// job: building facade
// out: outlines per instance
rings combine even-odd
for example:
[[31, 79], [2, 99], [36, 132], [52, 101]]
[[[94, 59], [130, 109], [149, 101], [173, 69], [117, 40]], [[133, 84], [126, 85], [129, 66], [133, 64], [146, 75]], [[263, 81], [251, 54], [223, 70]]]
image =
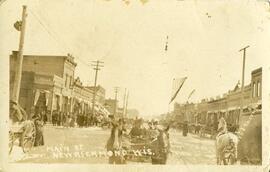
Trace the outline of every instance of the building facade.
[[[229, 91], [221, 96], [217, 96], [216, 98], [205, 99], [198, 103], [194, 104], [190, 103], [182, 104], [175, 103], [174, 107], [173, 116], [174, 120], [179, 123], [183, 123], [187, 120], [190, 125], [199, 123], [216, 132], [218, 125], [218, 120], [223, 116], [229, 126], [235, 126], [242, 132], [241, 137], [239, 144], [239, 158], [242, 159], [246, 157], [255, 162], [261, 162], [261, 141], [262, 137], [261, 135], [262, 101], [262, 68], [252, 71], [250, 84], [249, 84], [244, 87], [243, 94], [241, 88], [237, 87]], [[243, 110], [240, 116], [241, 106]], [[250, 113], [253, 111], [255, 113]]]
[[[55, 110], [65, 113], [65, 114], [76, 115], [80, 113], [89, 113], [92, 106], [93, 91], [89, 87], [85, 87], [79, 79], [80, 78], [74, 79], [75, 69], [77, 65], [74, 60], [74, 57], [68, 54], [67, 56], [51, 56], [29, 55], [24, 55], [22, 70], [21, 89], [20, 87], [19, 103], [26, 111], [29, 115], [33, 109], [37, 112], [45, 110], [50, 112], [49, 119], [51, 121], [52, 112]], [[14, 50], [10, 56], [10, 96], [12, 95], [14, 78], [17, 64], [17, 52]], [[99, 86], [98, 96], [97, 102], [102, 105], [105, 100], [105, 89]]]

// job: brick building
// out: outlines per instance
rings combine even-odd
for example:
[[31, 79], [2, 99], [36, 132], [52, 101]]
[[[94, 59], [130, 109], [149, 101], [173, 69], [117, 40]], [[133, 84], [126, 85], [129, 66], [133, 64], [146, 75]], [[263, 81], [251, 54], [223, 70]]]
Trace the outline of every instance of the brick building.
[[[52, 111], [55, 110], [75, 115], [79, 113], [87, 113], [90, 111], [92, 102], [93, 94], [93, 90], [89, 87], [85, 87], [79, 79], [75, 80], [74, 75], [75, 69], [77, 65], [74, 60], [74, 57], [68, 54], [67, 56], [24, 55], [22, 70], [22, 75], [19, 102], [29, 115], [32, 108], [35, 108], [36, 112], [46, 110], [50, 112], [49, 120], [51, 119]], [[10, 56], [10, 96], [12, 95], [13, 89], [13, 84], [15, 72], [17, 64], [17, 52], [14, 50]], [[105, 89], [100, 86], [99, 85], [97, 95], [97, 103], [103, 105], [105, 100]]]
[[[24, 55], [24, 58], [22, 68], [22, 82], [20, 91], [19, 102], [26, 111], [30, 114], [31, 105], [35, 107], [37, 111], [46, 109], [51, 111], [54, 110], [60, 110], [64, 112], [71, 112], [71, 102], [73, 81], [74, 75], [74, 71], [77, 64], [74, 61], [74, 57], [69, 55], [65, 56], [51, 56], [29, 55]], [[10, 57], [10, 93], [14, 92], [13, 91], [13, 84], [17, 61], [17, 51], [13, 51]]]

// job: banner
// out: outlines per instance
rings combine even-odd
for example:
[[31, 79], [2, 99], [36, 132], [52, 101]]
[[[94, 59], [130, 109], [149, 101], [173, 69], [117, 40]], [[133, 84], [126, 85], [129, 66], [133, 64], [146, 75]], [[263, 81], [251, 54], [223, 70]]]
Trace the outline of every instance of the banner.
[[171, 103], [176, 97], [182, 87], [184, 83], [187, 78], [188, 77], [183, 77], [185, 78], [175, 79], [173, 81], [173, 94], [169, 103]]
[[43, 91], [45, 92], [46, 106], [48, 107], [49, 100], [50, 92], [46, 90], [47, 91]]
[[34, 99], [34, 106], [36, 106], [38, 100], [40, 95], [40, 90], [38, 89], [36, 89]]

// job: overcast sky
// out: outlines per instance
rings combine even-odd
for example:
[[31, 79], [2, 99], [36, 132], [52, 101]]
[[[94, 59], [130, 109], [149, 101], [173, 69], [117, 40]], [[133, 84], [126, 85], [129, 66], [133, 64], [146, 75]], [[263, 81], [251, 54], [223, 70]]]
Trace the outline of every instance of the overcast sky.
[[[105, 66], [99, 73], [98, 83], [106, 88], [106, 97], [114, 97], [113, 87], [120, 87], [119, 99], [123, 97], [125, 87], [130, 91], [129, 107], [138, 109], [142, 115], [151, 115], [167, 112], [172, 86], [172, 78], [189, 77], [176, 99], [177, 102], [185, 102], [191, 90], [196, 89], [196, 91], [190, 100], [195, 101], [213, 96], [221, 95], [234, 87], [238, 80], [241, 80], [242, 60], [242, 54], [238, 50], [247, 45], [251, 45], [247, 52], [245, 84], [249, 84], [251, 71], [266, 64], [270, 56], [269, 42], [270, 38], [270, 5], [265, 1], [250, 0], [246, 1], [194, 0], [149, 0], [143, 3], [139, 0], [130, 0], [129, 5], [121, 0], [68, 0], [64, 1], [38, 0], [21, 1], [7, 0], [0, 6], [0, 56], [2, 61], [0, 72], [7, 73], [6, 69], [8, 56], [12, 50], [18, 50], [19, 34], [13, 27], [13, 23], [21, 18], [22, 5], [26, 3], [28, 12], [25, 41], [24, 54], [63, 55], [70, 53], [75, 56], [77, 64], [76, 73], [85, 84], [94, 84], [94, 72], [89, 65], [90, 61], [99, 59], [105, 62]], [[168, 35], [168, 51], [164, 51], [167, 37]]]

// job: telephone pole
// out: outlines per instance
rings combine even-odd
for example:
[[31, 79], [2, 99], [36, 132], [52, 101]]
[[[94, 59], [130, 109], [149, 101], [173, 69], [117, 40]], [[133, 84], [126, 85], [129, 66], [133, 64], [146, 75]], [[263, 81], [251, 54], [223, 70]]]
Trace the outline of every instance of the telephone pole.
[[125, 87], [125, 91], [123, 101], [123, 117], [125, 117], [125, 107], [126, 103], [125, 105], [126, 101], [126, 93], [127, 89]]
[[244, 95], [244, 87], [245, 71], [245, 67], [246, 53], [246, 49], [250, 47], [249, 45], [239, 50], [239, 52], [243, 51], [243, 57], [242, 72], [242, 77], [241, 92], [241, 98], [240, 113], [238, 119], [238, 123], [239, 121], [239, 119], [243, 112], [241, 111], [243, 111]]
[[95, 78], [93, 91], [94, 91], [92, 102], [92, 110], [91, 108], [92, 112], [92, 116], [94, 113], [95, 102], [97, 89], [96, 90], [97, 83], [98, 71], [102, 68], [100, 67], [104, 67], [104, 65], [101, 65], [105, 63], [103, 62], [98, 60], [96, 61], [92, 61], [91, 67], [92, 65], [93, 67], [93, 68], [95, 71]]
[[127, 112], [128, 102], [129, 96], [129, 92], [128, 90], [126, 99], [125, 112], [125, 117], [127, 117]]
[[120, 87], [115, 87], [114, 89], [115, 93], [115, 97], [114, 110], [114, 118], [116, 116], [117, 108], [117, 99], [119, 88]]
[[24, 4], [22, 14], [22, 20], [18, 22], [15, 23], [14, 26], [19, 32], [20, 30], [20, 39], [18, 53], [16, 59], [17, 68], [15, 71], [14, 83], [13, 85], [12, 100], [18, 103], [19, 103], [19, 99], [21, 80], [22, 72], [23, 58], [23, 54], [24, 38], [25, 34], [26, 18], [27, 14], [26, 13], [26, 8], [27, 8]]

